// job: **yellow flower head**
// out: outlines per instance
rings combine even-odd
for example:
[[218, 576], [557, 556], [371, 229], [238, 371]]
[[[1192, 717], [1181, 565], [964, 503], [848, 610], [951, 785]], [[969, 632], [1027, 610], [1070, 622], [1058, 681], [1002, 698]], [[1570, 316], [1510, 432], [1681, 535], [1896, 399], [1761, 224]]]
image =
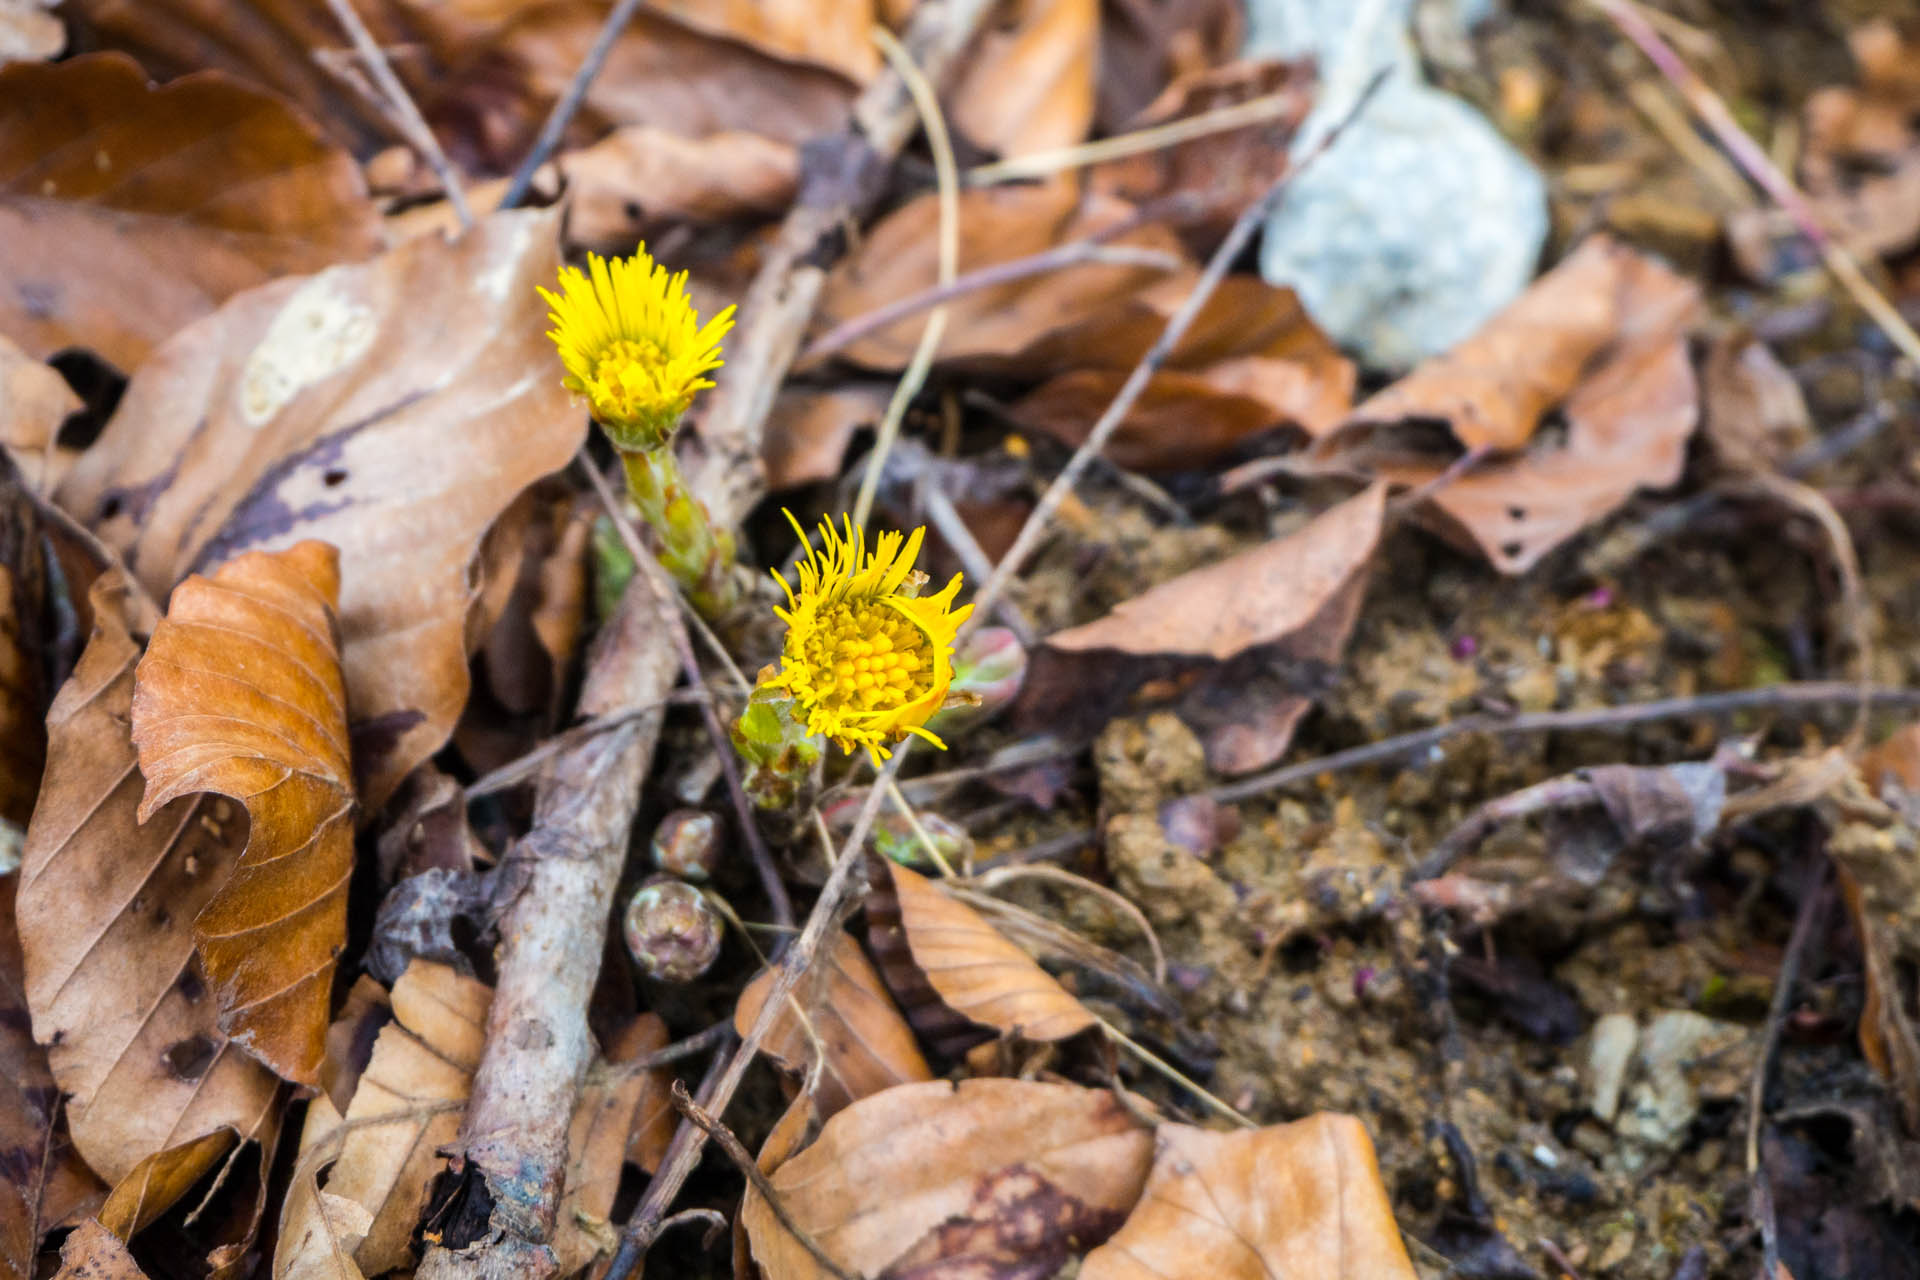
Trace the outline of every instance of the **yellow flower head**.
[[845, 750], [864, 747], [876, 763], [891, 754], [887, 746], [913, 733], [944, 749], [945, 744], [922, 726], [943, 706], [952, 680], [952, 651], [956, 632], [973, 607], [952, 608], [963, 579], [958, 573], [938, 595], [918, 596], [926, 575], [912, 569], [926, 531], [882, 533], [870, 551], [861, 532], [846, 518], [844, 533], [823, 520], [821, 544], [799, 565], [800, 592], [785, 586], [790, 607], [775, 610], [789, 626], [779, 673], [761, 678], [764, 686], [786, 689], [809, 733], [829, 736]]
[[541, 287], [556, 328], [550, 332], [567, 371], [564, 386], [589, 398], [592, 412], [618, 446], [629, 451], [656, 448], [665, 443], [697, 392], [715, 384], [701, 376], [721, 366], [719, 341], [731, 327], [734, 309], [730, 306], [702, 327], [686, 293], [686, 271], [671, 275], [648, 255], [643, 244], [632, 257], [607, 260], [589, 253], [587, 274], [574, 267], [561, 268], [559, 296]]

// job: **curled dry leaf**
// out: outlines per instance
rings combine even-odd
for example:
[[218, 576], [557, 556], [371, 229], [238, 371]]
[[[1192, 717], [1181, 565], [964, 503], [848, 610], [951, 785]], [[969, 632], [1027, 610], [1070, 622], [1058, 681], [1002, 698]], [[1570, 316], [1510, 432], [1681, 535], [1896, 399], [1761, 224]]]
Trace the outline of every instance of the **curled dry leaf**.
[[461, 1113], [483, 1045], [491, 989], [442, 965], [416, 960], [391, 992], [393, 1019], [381, 1030], [343, 1118], [324, 1096], [313, 1101], [301, 1140], [299, 1162], [285, 1208], [274, 1273], [279, 1278], [371, 1275], [413, 1264], [411, 1244], [431, 1179], [446, 1163], [436, 1152], [456, 1141]]
[[400, 778], [444, 743], [468, 695], [468, 636], [484, 636], [492, 619], [477, 617], [473, 565], [485, 531], [524, 487], [565, 465], [582, 441], [585, 424], [561, 384], [535, 283], [550, 282], [557, 268], [556, 211], [490, 215], [455, 244], [424, 236], [367, 263], [270, 284], [237, 297], [160, 348], [133, 378], [111, 424], [63, 482], [55, 498], [117, 550], [156, 598], [192, 572], [205, 572], [246, 549], [284, 547], [310, 537], [338, 546], [342, 568], [339, 611], [354, 757], [364, 810], [377, 812]]
[[[806, 1022], [791, 1008], [775, 1021], [763, 1045], [763, 1052], [785, 1069], [809, 1080], [819, 1049], [825, 1052], [818, 1084], [812, 1091], [815, 1109], [823, 1119], [837, 1113], [852, 1102], [897, 1084], [929, 1080], [933, 1076], [893, 998], [856, 940], [840, 930], [812, 972], [816, 994], [798, 991], [793, 998], [804, 1013]], [[746, 986], [735, 1009], [735, 1027], [743, 1037], [757, 1018], [775, 973], [769, 968]]]
[[[273, 1274], [280, 1280], [353, 1280], [414, 1265], [413, 1240], [434, 1179], [447, 1167], [443, 1152], [454, 1145], [484, 1043], [492, 989], [431, 960], [415, 960], [391, 989], [391, 1019], [381, 1029], [343, 1117], [325, 1094], [311, 1104], [293, 1185], [284, 1210]], [[606, 1221], [631, 1140], [637, 1155], [658, 1154], [671, 1132], [670, 1081], [663, 1072], [621, 1072], [600, 1062], [593, 1069], [573, 1117], [565, 1200], [554, 1245], [564, 1275], [588, 1265], [599, 1252], [604, 1235], [587, 1224]], [[648, 1014], [630, 1025], [609, 1048], [614, 1057], [638, 1056], [664, 1046], [667, 1029], [656, 1016]]]
[[0, 274], [9, 284], [0, 297], [0, 326], [38, 357], [71, 346], [89, 347], [126, 369], [139, 364], [153, 346], [234, 294], [272, 278], [366, 256], [378, 246], [378, 221], [353, 160], [280, 100], [219, 73], [194, 75], [154, 88], [131, 58], [112, 53], [84, 55], [58, 64], [16, 63], [0, 69]]
[[23, 960], [14, 913], [18, 876], [0, 877], [0, 1147], [9, 1157], [0, 1167], [0, 1274], [23, 1278], [34, 1277], [41, 1243], [48, 1232], [75, 1224], [98, 1209], [106, 1190], [73, 1149], [60, 1113], [60, 1092], [47, 1065], [45, 1051], [33, 1041], [23, 985]]
[[90, 1219], [79, 1226], [63, 1244], [61, 1255], [62, 1265], [57, 1280], [148, 1280], [119, 1237], [96, 1220]]
[[95, 630], [73, 674], [58, 693], [48, 716], [48, 773], [24, 843], [18, 904], [28, 1004], [55, 1079], [71, 1097], [68, 1116], [76, 1147], [90, 1166], [111, 1183], [125, 1183], [143, 1161], [171, 1152], [192, 1152], [196, 1141], [214, 1134], [266, 1139], [277, 1123], [277, 1081], [260, 1063], [234, 1046], [218, 1026], [219, 1009], [195, 955], [193, 921], [229, 878], [248, 836], [236, 805], [210, 796], [181, 797], [140, 823], [136, 818], [144, 787], [128, 732], [141, 640], [158, 622], [151, 605], [114, 569], [96, 580], [90, 598]]
[[58, 432], [65, 419], [84, 405], [56, 369], [29, 356], [5, 336], [0, 336], [0, 446], [13, 458], [27, 484], [39, 492], [49, 489], [56, 463], [54, 453]]
[[1772, 473], [1794, 451], [1810, 442], [1814, 435], [1810, 412], [1800, 384], [1763, 342], [1747, 332], [1735, 332], [1716, 339], [1708, 351], [1701, 371], [1703, 419], [1702, 429], [1719, 465], [1733, 472]]
[[885, 977], [914, 1023], [936, 1047], [951, 1054], [979, 1041], [978, 1026], [1033, 1041], [1059, 1041], [1097, 1025], [1094, 1015], [1033, 960], [970, 907], [944, 894], [937, 885], [909, 869], [881, 858], [892, 893], [877, 892], [868, 905], [869, 931]]
[[1228, 559], [1182, 575], [1116, 606], [1106, 618], [1047, 637], [1048, 647], [1069, 651], [1113, 650], [1136, 655], [1169, 655], [1226, 660], [1252, 647], [1277, 643], [1307, 626], [1350, 580], [1368, 565], [1379, 540], [1385, 508], [1385, 486], [1377, 484], [1321, 514], [1292, 535], [1255, 546]]
[[1355, 621], [1384, 523], [1386, 487], [1379, 483], [1312, 518], [1299, 530], [1172, 579], [1118, 605], [1103, 619], [1051, 635], [1034, 655], [1017, 714], [1020, 723], [1064, 725], [1090, 732], [1149, 681], [1181, 695], [1180, 714], [1206, 735], [1208, 760], [1223, 773], [1242, 773], [1265, 766], [1284, 752], [1311, 699], [1339, 662]]
[[[1101, 1241], [1115, 1229], [1139, 1196], [1151, 1157], [1152, 1139], [1113, 1094], [1074, 1086], [978, 1078], [954, 1085], [941, 1081], [897, 1086], [855, 1103], [826, 1123], [816, 1142], [773, 1172], [772, 1184], [795, 1223], [841, 1265], [858, 1274], [1002, 1274], [1051, 1275], [1073, 1254]], [[760, 1203], [751, 1201], [745, 1213], [753, 1253], [769, 1278], [813, 1280], [829, 1275]]]
[[1602, 234], [1590, 237], [1464, 343], [1425, 362], [1359, 406], [1352, 418], [1357, 426], [1431, 420], [1446, 424], [1463, 448], [1505, 452], [1520, 449], [1533, 437], [1545, 414], [1598, 374], [1596, 365], [1611, 352], [1665, 343], [1678, 337], [1698, 306], [1697, 290], [1663, 266]]
[[1406, 1254], [1365, 1128], [1352, 1116], [1320, 1114], [1294, 1123], [1222, 1134], [1171, 1123], [1157, 1129], [1153, 1167], [1138, 1205], [1111, 1239], [1088, 1255], [1080, 1274], [1087, 1280], [1166, 1280], [1170, 1277], [1206, 1277], [1210, 1280], [1269, 1280], [1277, 1276], [1309, 1276], [1321, 1280], [1412, 1280], [1416, 1274]]
[[557, 162], [568, 184], [569, 208], [567, 234], [572, 243], [626, 249], [651, 229], [678, 222], [714, 223], [779, 213], [791, 202], [799, 180], [799, 155], [796, 147], [749, 132], [729, 131], [698, 138], [686, 137], [647, 124], [619, 128], [594, 145], [562, 156]]
[[1101, 7], [1097, 0], [1009, 0], [979, 35], [945, 97], [953, 127], [980, 148], [1008, 157], [1078, 144], [1086, 139], [1093, 117]]
[[351, 766], [346, 731], [346, 701], [333, 608], [338, 592], [338, 557], [332, 546], [308, 540], [280, 553], [249, 552], [205, 579], [196, 575], [179, 585], [136, 670], [130, 730], [147, 784], [137, 817], [144, 823], [175, 799], [205, 793], [225, 796], [245, 806], [250, 822], [249, 841], [229, 877], [193, 921], [196, 945], [220, 1010], [220, 1026], [230, 1039], [290, 1081], [318, 1084], [336, 957], [346, 942], [346, 891], [353, 861]]
[[[1494, 453], [1530, 448], [1510, 459], [1494, 460], [1441, 482], [1423, 505], [1421, 515], [1445, 533], [1479, 549], [1501, 573], [1521, 574], [1566, 539], [1620, 507], [1638, 488], [1669, 486], [1679, 479], [1700, 406], [1685, 336], [1700, 307], [1697, 288], [1658, 262], [1602, 236], [1593, 236], [1466, 343], [1431, 360], [1361, 405], [1351, 423], [1315, 444], [1316, 452], [1413, 488], [1441, 479], [1446, 461], [1401, 455], [1378, 443], [1396, 429], [1439, 421], [1466, 449]], [[1533, 438], [1544, 416], [1556, 406], [1565, 423], [1564, 439]]]

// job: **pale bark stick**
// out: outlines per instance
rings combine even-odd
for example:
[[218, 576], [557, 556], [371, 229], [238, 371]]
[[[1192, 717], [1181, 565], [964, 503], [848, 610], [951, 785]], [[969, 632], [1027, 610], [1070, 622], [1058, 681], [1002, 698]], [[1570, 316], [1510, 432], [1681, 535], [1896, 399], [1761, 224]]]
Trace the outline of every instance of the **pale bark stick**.
[[588, 999], [602, 962], [615, 890], [625, 862], [631, 828], [679, 663], [668, 638], [670, 604], [658, 595], [648, 574], [634, 574], [618, 610], [591, 652], [578, 714], [597, 718], [636, 708], [651, 709], [559, 753], [540, 774], [533, 826], [504, 863], [497, 984], [483, 1054], [461, 1132], [460, 1153], [493, 1200], [487, 1232], [464, 1249], [431, 1248], [418, 1274], [423, 1280], [551, 1277], [558, 1271], [552, 1245], [568, 1159], [568, 1129], [594, 1049], [586, 1018]]

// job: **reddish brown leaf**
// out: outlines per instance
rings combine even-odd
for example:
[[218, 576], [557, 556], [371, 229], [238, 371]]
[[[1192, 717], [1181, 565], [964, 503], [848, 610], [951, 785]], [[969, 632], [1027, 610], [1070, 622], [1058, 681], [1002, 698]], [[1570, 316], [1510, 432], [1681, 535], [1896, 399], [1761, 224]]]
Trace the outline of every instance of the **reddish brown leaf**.
[[564, 389], [535, 284], [554, 279], [556, 212], [490, 215], [454, 244], [423, 236], [363, 265], [335, 268], [309, 279], [279, 281], [239, 296], [165, 345], [138, 371], [109, 427], [61, 484], [57, 500], [121, 553], [157, 599], [190, 573], [207, 571], [249, 547], [284, 547], [311, 537], [341, 550], [340, 620], [355, 762], [367, 811], [377, 811], [401, 777], [445, 742], [468, 694], [468, 637], [484, 637], [493, 620], [481, 612], [492, 596], [475, 592], [474, 563], [484, 532], [527, 485], [564, 465], [578, 448], [586, 424]]
[[559, 166], [568, 183], [569, 208], [567, 233], [571, 242], [623, 251], [657, 227], [678, 222], [714, 223], [777, 214], [791, 202], [799, 180], [799, 157], [796, 147], [747, 132], [731, 131], [693, 139], [648, 125], [632, 125], [618, 129], [590, 147], [561, 156]]
[[1736, 472], [1771, 472], [1795, 450], [1807, 444], [1813, 437], [1811, 417], [1801, 386], [1766, 345], [1747, 332], [1735, 332], [1718, 338], [1710, 347], [1701, 372], [1704, 433], [1720, 466]]
[[1093, 166], [1088, 175], [1091, 187], [1140, 204], [1177, 195], [1201, 202], [1198, 221], [1183, 219], [1183, 228], [1197, 229], [1208, 242], [1223, 236], [1240, 212], [1258, 199], [1285, 168], [1291, 137], [1312, 106], [1315, 77], [1310, 64], [1255, 60], [1198, 70], [1171, 84], [1127, 128], [1144, 129], [1270, 97], [1278, 98], [1275, 114], [1264, 121], [1212, 133], [1179, 144]]
[[[808, 1022], [804, 1024], [791, 1008], [773, 1023], [762, 1051], [787, 1070], [810, 1080], [816, 1054], [815, 1039], [826, 1053], [818, 1085], [812, 1089], [815, 1110], [823, 1119], [837, 1113], [851, 1102], [894, 1085], [932, 1079], [932, 1073], [880, 977], [854, 939], [842, 930], [830, 941], [816, 969], [818, 995], [807, 997], [804, 986], [794, 997]], [[759, 1014], [775, 975], [769, 968], [748, 984], [737, 1003], [734, 1022], [743, 1037]]]
[[1146, 0], [1108, 9], [1102, 14], [1097, 111], [1098, 130], [1106, 134], [1120, 134], [1172, 81], [1234, 57], [1244, 45], [1244, 8], [1233, 0]]
[[96, 1220], [87, 1220], [69, 1237], [61, 1250], [62, 1265], [57, 1280], [148, 1280], [123, 1242]]
[[23, 958], [14, 916], [18, 876], [0, 877], [0, 1148], [8, 1157], [0, 1167], [0, 1273], [28, 1279], [36, 1274], [36, 1257], [46, 1234], [93, 1214], [107, 1191], [74, 1151], [60, 1113], [60, 1093], [47, 1064], [45, 1051], [33, 1041], [23, 985]]
[[221, 74], [194, 75], [153, 89], [130, 58], [95, 53], [55, 64], [19, 63], [0, 68], [0, 274], [11, 283], [0, 303], [0, 326], [40, 357], [69, 346], [90, 347], [126, 369], [138, 365], [153, 346], [235, 293], [278, 275], [308, 271], [371, 253], [378, 246], [378, 221], [353, 160], [277, 99]]
[[868, 384], [856, 384], [825, 390], [787, 388], [777, 396], [766, 427], [762, 453], [769, 489], [776, 491], [836, 478], [840, 473], [844, 454], [856, 431], [877, 426], [891, 393], [887, 388]]
[[[972, 1263], [989, 1275], [993, 1264], [1050, 1262], [1034, 1274], [1050, 1274], [1071, 1255], [1110, 1234], [1139, 1195], [1151, 1156], [1151, 1139], [1115, 1097], [1104, 1091], [1012, 1080], [984, 1079], [899, 1085], [854, 1104], [826, 1123], [816, 1143], [775, 1170], [771, 1182], [798, 1226], [843, 1266], [862, 1275], [893, 1273]], [[829, 1275], [759, 1202], [749, 1202], [746, 1223], [754, 1255], [769, 1278], [812, 1280]]]
[[334, 607], [339, 587], [337, 551], [310, 540], [281, 553], [246, 553], [208, 578], [191, 577], [174, 591], [170, 607], [136, 669], [131, 732], [148, 785], [137, 816], [143, 822], [176, 799], [208, 791], [242, 803], [250, 817], [250, 839], [230, 877], [194, 920], [196, 944], [220, 1007], [222, 1031], [289, 1081], [318, 1084], [336, 956], [346, 943], [346, 887], [353, 860], [351, 771]]
[[976, 40], [946, 96], [953, 127], [978, 147], [1008, 157], [1077, 144], [1086, 138], [1094, 112], [1096, 57], [1101, 15], [1098, 0], [1007, 0]]
[[1033, 960], [970, 907], [948, 896], [934, 883], [891, 860], [876, 860], [888, 873], [898, 914], [897, 922], [880, 909], [869, 908], [876, 952], [884, 954], [903, 945], [918, 973], [947, 1008], [964, 1019], [1004, 1034], [1038, 1042], [1065, 1039], [1096, 1025], [1096, 1017]]
[[1106, 618], [1047, 637], [1048, 647], [1077, 652], [1106, 649], [1141, 655], [1172, 655], [1227, 660], [1251, 647], [1276, 643], [1304, 628], [1370, 561], [1379, 539], [1385, 507], [1385, 486], [1377, 485], [1323, 513], [1293, 535], [1253, 547], [1219, 563], [1179, 576], [1115, 607]]
[[1169, 1277], [1205, 1276], [1210, 1280], [1270, 1280], [1277, 1276], [1311, 1276], [1318, 1280], [1413, 1280], [1415, 1273], [1407, 1257], [1365, 1128], [1351, 1116], [1321, 1114], [1294, 1123], [1241, 1132], [1217, 1133], [1175, 1124], [1163, 1125], [1156, 1131], [1154, 1165], [1138, 1205], [1112, 1239], [1089, 1254], [1080, 1274], [1088, 1280], [1165, 1280]]
[[49, 713], [49, 772], [23, 850], [18, 906], [32, 1024], [60, 1088], [70, 1094], [69, 1121], [76, 1147], [97, 1173], [119, 1185], [147, 1158], [226, 1131], [264, 1139], [277, 1123], [276, 1079], [219, 1031], [218, 1008], [194, 954], [193, 920], [228, 879], [245, 842], [247, 827], [235, 805], [213, 797], [180, 798], [142, 824], [135, 820], [144, 785], [128, 733], [139, 641], [158, 619], [115, 570], [97, 581], [92, 591], [93, 637]]

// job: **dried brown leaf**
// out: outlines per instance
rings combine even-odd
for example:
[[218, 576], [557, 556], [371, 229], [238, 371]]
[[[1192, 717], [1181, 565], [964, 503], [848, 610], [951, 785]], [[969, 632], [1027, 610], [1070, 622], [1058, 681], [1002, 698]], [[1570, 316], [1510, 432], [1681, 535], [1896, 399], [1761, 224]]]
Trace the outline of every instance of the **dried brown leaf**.
[[945, 97], [953, 127], [980, 148], [1008, 157], [1078, 144], [1086, 139], [1093, 117], [1101, 7], [1097, 0], [1007, 0], [976, 40]]
[[550, 282], [557, 267], [556, 212], [512, 212], [489, 216], [455, 244], [424, 236], [367, 263], [250, 290], [171, 340], [138, 371], [109, 427], [63, 482], [56, 499], [122, 554], [153, 596], [250, 548], [284, 547], [310, 537], [339, 547], [342, 567], [339, 612], [355, 765], [365, 811], [376, 812], [402, 776], [444, 743], [467, 697], [469, 637], [484, 636], [493, 619], [477, 616], [473, 561], [487, 529], [524, 487], [567, 464], [586, 426], [562, 386], [535, 283]]
[[18, 63], [0, 69], [0, 273], [11, 285], [0, 302], [0, 326], [38, 357], [71, 346], [90, 347], [125, 369], [138, 365], [154, 346], [230, 296], [272, 278], [366, 256], [378, 246], [378, 221], [351, 156], [323, 140], [313, 126], [268, 94], [217, 73], [190, 76], [154, 89], [131, 59], [109, 53], [84, 55], [58, 64]]
[[[803, 0], [775, 4], [674, 2], [643, 7], [617, 39], [601, 74], [595, 77], [569, 137], [584, 144], [615, 126], [642, 120], [693, 138], [729, 129], [750, 129], [795, 144], [839, 128], [860, 79], [878, 63], [867, 33], [873, 13], [866, 0], [825, 7]], [[392, 61], [451, 156], [463, 169], [505, 171], [519, 160], [604, 22], [604, 5], [500, 3], [495, 0], [356, 0], [356, 8], [382, 46], [402, 52]], [[239, 11], [227, 0], [186, 0], [130, 5], [117, 0], [70, 0], [66, 7], [103, 47], [125, 50], [162, 79], [214, 67], [268, 88], [302, 107], [361, 157], [393, 142], [392, 125], [341, 74], [324, 66], [316, 53], [339, 58], [346, 39], [326, 7], [303, 0], [253, 0]]]
[[130, 729], [148, 785], [137, 816], [143, 823], [176, 799], [208, 792], [243, 804], [250, 818], [250, 840], [230, 876], [194, 920], [196, 945], [220, 1008], [222, 1032], [289, 1081], [318, 1084], [336, 957], [346, 941], [346, 889], [353, 862], [352, 797], [343, 687], [333, 606], [338, 593], [338, 557], [332, 546], [308, 540], [280, 553], [251, 552], [227, 563], [210, 578], [190, 577], [178, 587], [136, 670]]
[[1696, 288], [1661, 265], [1602, 234], [1590, 237], [1467, 341], [1419, 365], [1411, 373], [1364, 402], [1354, 413], [1355, 424], [1388, 424], [1412, 420], [1444, 422], [1466, 449], [1517, 450], [1531, 439], [1547, 411], [1573, 395], [1607, 351], [1657, 344], [1683, 331], [1699, 303]]
[[116, 1236], [130, 1240], [189, 1192], [235, 1146], [236, 1136], [232, 1129], [221, 1129], [146, 1156], [123, 1178], [116, 1183], [96, 1216]]
[[96, 1220], [88, 1220], [72, 1233], [62, 1247], [62, 1266], [56, 1280], [147, 1280], [123, 1241]]
[[[1256, 433], [1285, 424], [1298, 424], [1311, 435], [1339, 421], [1350, 408], [1355, 371], [1351, 363], [1339, 358], [1317, 369], [1307, 363], [1250, 355], [1214, 365], [1199, 373], [1172, 371], [1156, 374], [1117, 428], [1102, 455], [1125, 469], [1153, 472], [1201, 469]], [[1010, 414], [1017, 423], [1076, 446], [1085, 440], [1129, 375], [1120, 369], [1083, 369], [1056, 376], [1014, 404]]]
[[562, 156], [558, 164], [568, 183], [569, 209], [567, 232], [570, 242], [605, 248], [629, 249], [633, 241], [665, 225], [681, 222], [715, 223], [777, 214], [791, 202], [799, 180], [799, 156], [796, 147], [749, 132], [729, 131], [695, 139], [649, 125], [629, 125], [616, 130], [594, 145]]
[[1734, 332], [1718, 338], [1709, 349], [1701, 371], [1702, 429], [1720, 465], [1734, 472], [1771, 472], [1794, 451], [1810, 442], [1813, 436], [1811, 416], [1801, 386], [1766, 345], [1748, 332]]
[[82, 408], [81, 401], [57, 370], [29, 356], [5, 336], [0, 336], [0, 444], [21, 469], [25, 482], [39, 492], [52, 486], [57, 433], [67, 417]]
[[[1072, 1254], [1106, 1238], [1138, 1198], [1151, 1157], [1152, 1140], [1113, 1094], [1074, 1086], [979, 1078], [954, 1085], [941, 1081], [897, 1086], [855, 1103], [827, 1122], [815, 1143], [772, 1173], [772, 1184], [797, 1225], [844, 1267], [864, 1276], [960, 1267], [971, 1261], [984, 1275], [1015, 1260], [1049, 1275]], [[744, 1212], [754, 1255], [768, 1276], [784, 1280], [815, 1280], [828, 1274], [756, 1200]]]
[[1278, 643], [1307, 626], [1369, 564], [1380, 537], [1385, 508], [1385, 485], [1376, 485], [1319, 515], [1295, 534], [1255, 546], [1228, 559], [1179, 576], [1115, 607], [1106, 618], [1047, 637], [1048, 647], [1075, 652], [1105, 649], [1140, 655], [1172, 655], [1227, 660], [1252, 647]]
[[33, 1041], [23, 984], [23, 959], [14, 915], [18, 876], [0, 877], [0, 1147], [9, 1157], [0, 1167], [0, 1274], [30, 1280], [36, 1273], [36, 1260], [44, 1235], [89, 1216], [98, 1208], [107, 1190], [73, 1149], [60, 1113], [60, 1093], [47, 1064], [45, 1051]]
[[[298, 1170], [284, 1210], [274, 1274], [279, 1278], [370, 1275], [413, 1264], [412, 1242], [431, 1180], [446, 1164], [438, 1152], [457, 1139], [462, 1111], [449, 1103], [465, 1103], [484, 1040], [491, 989], [432, 961], [415, 961], [392, 989], [393, 1020], [382, 1029], [344, 1117], [316, 1100], [302, 1135]], [[330, 1161], [333, 1169], [320, 1186], [315, 1180]]]
[[1112, 1239], [1089, 1254], [1080, 1273], [1087, 1280], [1168, 1280], [1204, 1276], [1211, 1280], [1269, 1280], [1276, 1276], [1311, 1276], [1318, 1280], [1413, 1280], [1415, 1273], [1407, 1257], [1365, 1128], [1352, 1116], [1320, 1114], [1297, 1122], [1250, 1131], [1219, 1133], [1173, 1124], [1159, 1126], [1152, 1171], [1138, 1205]]
[[[818, 1085], [812, 1092], [816, 1111], [822, 1118], [836, 1114], [851, 1102], [895, 1085], [932, 1079], [932, 1073], [886, 987], [856, 940], [842, 930], [828, 943], [827, 954], [815, 965], [816, 994], [798, 991], [793, 999], [805, 1013], [806, 1024], [791, 1006], [774, 1023], [763, 1044], [763, 1052], [785, 1069], [808, 1079], [817, 1057], [816, 1041], [826, 1054]], [[735, 1008], [735, 1027], [743, 1036], [758, 1016], [775, 976], [770, 968], [746, 985]]]
[[1280, 114], [1267, 121], [1215, 132], [1167, 147], [1092, 166], [1087, 173], [1091, 188], [1140, 204], [1177, 195], [1198, 202], [1199, 213], [1181, 224], [1209, 243], [1224, 235], [1240, 212], [1256, 201], [1286, 167], [1291, 138], [1313, 104], [1316, 78], [1311, 64], [1264, 60], [1251, 60], [1198, 70], [1172, 83], [1128, 125], [1129, 130], [1151, 128], [1272, 96], [1280, 98]]
[[[869, 921], [877, 954], [905, 950], [918, 973], [948, 1010], [971, 1022], [1032, 1041], [1062, 1040], [1096, 1025], [1096, 1017], [1033, 960], [970, 907], [953, 899], [915, 871], [883, 859], [897, 906], [897, 921], [878, 903], [869, 905]], [[902, 1000], [911, 1009], [915, 1002], [902, 992]]]
[[852, 384], [824, 390], [789, 387], [778, 393], [767, 422], [762, 451], [769, 489], [777, 491], [837, 478], [846, 450], [858, 429], [875, 427], [882, 418], [891, 393], [888, 388], [873, 384]]
[[276, 1079], [219, 1031], [217, 1006], [195, 956], [193, 924], [201, 909], [227, 881], [245, 843], [247, 827], [235, 805], [215, 797], [182, 797], [142, 824], [135, 819], [144, 786], [128, 731], [140, 640], [158, 621], [150, 606], [113, 570], [96, 581], [91, 594], [93, 637], [48, 714], [48, 775], [23, 848], [18, 907], [33, 1028], [61, 1088], [71, 1095], [69, 1121], [76, 1147], [90, 1166], [113, 1184], [123, 1183], [146, 1158], [225, 1131], [263, 1140], [278, 1122]]
[[1244, 7], [1233, 0], [1144, 0], [1107, 9], [1102, 15], [1097, 106], [1097, 127], [1104, 135], [1121, 133], [1170, 83], [1235, 56], [1244, 45]]

